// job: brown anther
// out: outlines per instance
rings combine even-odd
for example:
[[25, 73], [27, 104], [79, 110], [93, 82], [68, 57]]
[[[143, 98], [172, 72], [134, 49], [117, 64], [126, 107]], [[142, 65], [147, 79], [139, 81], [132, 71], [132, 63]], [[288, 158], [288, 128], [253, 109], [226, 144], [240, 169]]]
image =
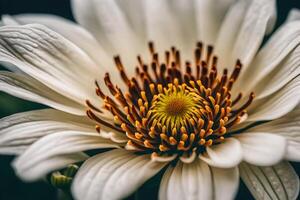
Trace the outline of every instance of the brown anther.
[[169, 142], [168, 138], [169, 139], [167, 135], [162, 133], [161, 135], [160, 133], [160, 138], [165, 141], [168, 142]]
[[165, 152], [169, 150], [169, 148], [164, 145], [159, 145], [159, 149], [161, 152]]
[[100, 133], [101, 129], [102, 128], [98, 125], [96, 125], [95, 128], [98, 133]]
[[173, 137], [171, 136], [169, 139], [170, 144], [172, 145], [176, 145], [177, 144], [177, 140]]
[[203, 129], [201, 129], [200, 132], [200, 138], [204, 138], [206, 131]]
[[135, 135], [135, 137], [139, 140], [143, 138], [143, 135], [138, 132], [136, 132]]
[[145, 147], [148, 148], [154, 149], [155, 147], [147, 140], [145, 140], [144, 143]]
[[184, 141], [180, 141], [177, 146], [177, 149], [180, 150], [184, 150], [185, 149], [184, 145], [185, 147], [185, 142]]
[[208, 140], [208, 142], [207, 140], [205, 144], [207, 147], [212, 145], [213, 144], [213, 140], [211, 139]]
[[188, 135], [186, 134], [182, 134], [181, 136], [181, 140], [185, 142], [188, 138]]
[[205, 139], [199, 139], [201, 140], [197, 143], [202, 146], [203, 145], [207, 142], [206, 141]]

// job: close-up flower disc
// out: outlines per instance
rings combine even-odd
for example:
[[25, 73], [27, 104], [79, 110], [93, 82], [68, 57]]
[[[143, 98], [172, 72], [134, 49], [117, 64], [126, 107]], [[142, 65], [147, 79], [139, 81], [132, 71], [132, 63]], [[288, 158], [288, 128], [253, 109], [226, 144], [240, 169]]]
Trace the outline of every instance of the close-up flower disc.
[[243, 93], [239, 93], [236, 97], [232, 97], [231, 90], [242, 68], [242, 64], [238, 59], [231, 73], [225, 68], [222, 72], [218, 72], [218, 57], [213, 54], [213, 46], [205, 46], [200, 42], [197, 43], [193, 53], [194, 61], [186, 61], [183, 65], [180, 51], [175, 47], [171, 47], [170, 50], [166, 50], [164, 55], [159, 55], [155, 50], [154, 43], [149, 41], [150, 61], [145, 62], [141, 56], [137, 56], [136, 77], [129, 77], [126, 72], [126, 66], [123, 66], [120, 56], [116, 56], [114, 60], [121, 77], [127, 87], [127, 91], [123, 91], [111, 81], [109, 72], [105, 74], [104, 81], [111, 94], [104, 94], [96, 81], [96, 94], [103, 99], [104, 104], [102, 107], [109, 111], [114, 117], [114, 124], [106, 122], [98, 117], [96, 113], [102, 113], [101, 109], [87, 101], [89, 108], [87, 111], [87, 116], [97, 122], [96, 129], [100, 132], [101, 124], [108, 126], [116, 131], [122, 132], [129, 138], [125, 149], [152, 153], [152, 156], [169, 155], [175, 154], [190, 157], [192, 162], [196, 155], [204, 152], [206, 146], [216, 145], [220, 144], [226, 137], [230, 137], [228, 130], [239, 123], [246, 114], [246, 109], [251, 103], [254, 97], [252, 92], [247, 101], [239, 105]]
[[[33, 14], [3, 15], [0, 21], [0, 64], [4, 66], [0, 73], [0, 91], [7, 93], [8, 103], [1, 103], [0, 111], [8, 108], [13, 99], [25, 103], [4, 115], [0, 122], [0, 154], [16, 156], [9, 169], [23, 182], [43, 181], [49, 183], [63, 196], [77, 200], [148, 200], [222, 200], [245, 199], [267, 200], [299, 200], [300, 181], [296, 170], [300, 158], [300, 9], [291, 9], [284, 14], [285, 18], [276, 19], [284, 1], [268, 0], [70, 0], [70, 20], [49, 14]], [[27, 103], [34, 107], [26, 107]]]

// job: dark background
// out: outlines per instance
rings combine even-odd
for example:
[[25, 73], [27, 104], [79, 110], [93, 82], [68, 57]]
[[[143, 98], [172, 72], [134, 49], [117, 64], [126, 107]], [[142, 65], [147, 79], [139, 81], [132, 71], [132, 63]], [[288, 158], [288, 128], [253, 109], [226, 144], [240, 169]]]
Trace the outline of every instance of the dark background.
[[[42, 182], [30, 183], [23, 183], [15, 176], [13, 171], [10, 166], [10, 163], [14, 157], [8, 156], [0, 156], [0, 200], [49, 200], [56, 199], [56, 190], [46, 183]], [[47, 13], [59, 15], [69, 19], [74, 20], [71, 12], [69, 0], [0, 0], [0, 16], [3, 14], [37, 13]], [[42, 108], [43, 106], [13, 97], [0, 92], [0, 118], [15, 113], [35, 109]], [[277, 28], [284, 21], [290, 9], [295, 7], [300, 8], [300, 0], [278, 0], [277, 3], [278, 9]], [[237, 199], [253, 199], [244, 185], [242, 183], [238, 194]], [[300, 174], [300, 165], [298, 164], [292, 163], [298, 174]], [[150, 194], [147, 194], [148, 198], [146, 199], [151, 199], [156, 197]]]

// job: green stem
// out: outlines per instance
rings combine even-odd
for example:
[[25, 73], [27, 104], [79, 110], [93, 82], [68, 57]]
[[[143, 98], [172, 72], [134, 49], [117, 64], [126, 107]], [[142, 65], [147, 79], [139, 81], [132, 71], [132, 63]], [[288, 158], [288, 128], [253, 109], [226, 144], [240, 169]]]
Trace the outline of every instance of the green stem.
[[58, 192], [58, 200], [73, 200], [73, 199], [69, 191], [59, 189]]

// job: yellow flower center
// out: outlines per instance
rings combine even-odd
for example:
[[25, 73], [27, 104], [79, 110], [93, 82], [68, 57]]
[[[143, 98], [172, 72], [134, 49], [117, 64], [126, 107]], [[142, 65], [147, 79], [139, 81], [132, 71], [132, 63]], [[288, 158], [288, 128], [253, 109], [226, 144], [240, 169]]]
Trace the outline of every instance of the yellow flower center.
[[151, 116], [151, 120], [165, 125], [169, 128], [175, 128], [173, 127], [183, 126], [188, 123], [189, 119], [192, 117], [200, 117], [201, 113], [200, 114], [200, 109], [202, 106], [201, 97], [197, 93], [193, 91], [185, 84], [181, 85], [169, 84], [167, 89], [163, 90], [157, 95], [152, 99], [151, 107], [148, 113], [148, 116]]
[[138, 64], [135, 77], [130, 77], [126, 74], [125, 69], [119, 56], [115, 57], [115, 62], [121, 77], [127, 86], [128, 90], [124, 92], [118, 86], [114, 86], [110, 79], [110, 75], [106, 74], [104, 81], [114, 99], [102, 92], [100, 84], [96, 83], [96, 94], [104, 100], [104, 108], [112, 114], [114, 119], [113, 123], [107, 122], [96, 114], [103, 111], [87, 101], [88, 108], [87, 115], [97, 123], [96, 129], [99, 131], [101, 126], [107, 126], [122, 134], [126, 134], [128, 140], [126, 148], [146, 152], [150, 152], [158, 154], [189, 153], [193, 152], [202, 153], [207, 146], [216, 145], [222, 142], [226, 137], [230, 137], [228, 130], [233, 126], [239, 123], [242, 116], [246, 113], [246, 109], [251, 103], [254, 97], [252, 92], [247, 101], [239, 106], [239, 102], [242, 97], [242, 92], [232, 99], [231, 90], [234, 83], [237, 79], [242, 66], [241, 62], [238, 60], [234, 69], [229, 76], [227, 68], [220, 74], [218, 74], [217, 67], [217, 57], [213, 55], [213, 50], [212, 46], [208, 46], [206, 52], [203, 49], [203, 45], [198, 42], [195, 52], [195, 59], [194, 64], [187, 62], [182, 66], [179, 50], [174, 47], [165, 52], [164, 58], [160, 57], [156, 52], [153, 43], [149, 43], [149, 47], [151, 55], [151, 63], [147, 63], [138, 55]]
[[[170, 115], [171, 119], [173, 117], [181, 118], [184, 117], [188, 110], [193, 106], [188, 100], [188, 99], [183, 96], [184, 97], [176, 97], [178, 96], [171, 98], [170, 96], [169, 101], [167, 97], [167, 99], [163, 106], [163, 110], [162, 111], [166, 112], [166, 116], [164, 117], [169, 117]], [[157, 108], [159, 105], [159, 103], [157, 103]], [[163, 115], [164, 115], [164, 113], [160, 113]]]

